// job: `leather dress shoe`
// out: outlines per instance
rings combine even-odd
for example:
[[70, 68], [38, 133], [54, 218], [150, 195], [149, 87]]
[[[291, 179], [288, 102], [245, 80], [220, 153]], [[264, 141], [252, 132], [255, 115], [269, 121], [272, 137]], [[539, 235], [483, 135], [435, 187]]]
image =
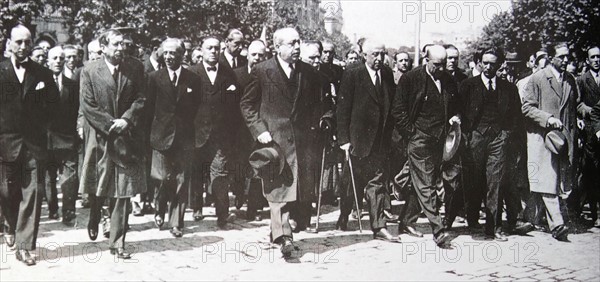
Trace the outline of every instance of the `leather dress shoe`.
[[76, 217], [76, 215], [74, 211], [72, 211], [68, 210], [68, 211], [63, 212], [63, 216], [62, 220], [63, 224], [70, 224]]
[[486, 234], [485, 237], [486, 239], [493, 240], [501, 242], [505, 242], [508, 241], [508, 238], [501, 233], [499, 232], [497, 232], [493, 234]]
[[110, 253], [111, 255], [115, 255], [118, 257], [116, 258], [125, 259], [129, 259], [131, 258], [131, 254], [124, 251], [124, 248], [110, 248]]
[[400, 237], [395, 237], [389, 233], [389, 231], [385, 228], [381, 228], [380, 230], [373, 235], [374, 239], [381, 240], [393, 243], [401, 243], [401, 241]]
[[164, 221], [163, 216], [156, 214], [154, 217], [154, 221], [157, 228], [160, 230], [162, 226], [164, 223]]
[[518, 221], [513, 227], [509, 228], [508, 232], [509, 234], [524, 235], [534, 230], [535, 228], [531, 223], [527, 222]]
[[17, 250], [16, 254], [15, 255], [17, 260], [21, 261], [22, 262], [28, 266], [32, 266], [36, 264], [35, 260], [31, 257], [30, 253], [26, 250]]
[[194, 221], [199, 221], [203, 220], [204, 217], [202, 213], [202, 210], [196, 210], [193, 215]]
[[48, 218], [52, 220], [57, 220], [59, 217], [58, 213], [56, 212], [52, 213], [49, 213]]
[[410, 236], [422, 238], [423, 236], [423, 234], [411, 226], [399, 226], [399, 233], [402, 233], [410, 235]]
[[552, 237], [559, 241], [568, 241], [568, 227], [564, 225], [559, 225], [561, 226], [558, 226], [552, 230]]
[[6, 243], [9, 248], [13, 248], [15, 244], [15, 235], [13, 234], [5, 234], [4, 237], [4, 239]]
[[183, 233], [181, 229], [177, 227], [173, 227], [170, 231], [170, 233], [174, 236], [172, 237], [178, 238], [182, 237]]
[[442, 232], [436, 236], [434, 236], [434, 241], [438, 246], [442, 246], [446, 244], [449, 240], [450, 238], [450, 234], [447, 232], [444, 231]]
[[151, 214], [155, 212], [155, 211], [151, 204], [147, 202], [144, 202], [141, 210], [143, 214]]
[[95, 241], [97, 239], [98, 233], [98, 224], [91, 226], [88, 225], [87, 232], [88, 230], [88, 235], [91, 241]]
[[340, 217], [342, 218], [339, 218], [336, 224], [336, 229], [342, 231], [347, 231], [348, 229], [347, 225], [348, 223], [348, 219], [346, 218]]
[[292, 239], [288, 237], [285, 237], [281, 245], [281, 249], [280, 250], [284, 258], [289, 258], [292, 254], [293, 251], [298, 249], [293, 243]]
[[134, 216], [143, 216], [144, 214], [138, 202], [133, 202], [133, 206], [132, 213]]
[[399, 218], [399, 216], [391, 213], [390, 211], [384, 210], [383, 213], [384, 213], [384, 217], [387, 222], [398, 222]]

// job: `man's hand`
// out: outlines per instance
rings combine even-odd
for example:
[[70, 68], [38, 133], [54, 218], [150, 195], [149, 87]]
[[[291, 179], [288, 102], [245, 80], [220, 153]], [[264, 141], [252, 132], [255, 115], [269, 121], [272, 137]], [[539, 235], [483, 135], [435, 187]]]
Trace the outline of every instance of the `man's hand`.
[[341, 144], [340, 149], [341, 149], [345, 151], [348, 151], [349, 150], [351, 145], [350, 143], [347, 143], [342, 145]]
[[449, 119], [449, 124], [452, 125], [455, 123], [457, 123], [459, 126], [461, 123], [461, 121], [459, 117], [458, 116], [454, 116]]
[[77, 128], [77, 132], [80, 139], [83, 140], [83, 128]]
[[112, 121], [113, 123], [111, 127], [109, 129], [109, 134], [114, 131], [115, 133], [120, 134], [127, 129], [128, 125], [127, 121], [124, 119], [116, 119]]
[[257, 140], [262, 144], [267, 144], [271, 142], [272, 141], [272, 137], [270, 133], [267, 131], [266, 131], [262, 133], [257, 137]]
[[558, 119], [554, 117], [550, 117], [547, 122], [549, 128], [558, 129], [562, 129], [563, 125], [563, 123]]

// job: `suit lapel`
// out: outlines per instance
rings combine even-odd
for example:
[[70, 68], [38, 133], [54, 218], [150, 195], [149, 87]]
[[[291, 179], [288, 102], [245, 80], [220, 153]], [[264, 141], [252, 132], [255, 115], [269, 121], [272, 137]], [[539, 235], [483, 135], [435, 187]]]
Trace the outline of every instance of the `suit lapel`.
[[572, 80], [570, 75], [565, 73], [564, 76], [562, 87], [562, 94], [560, 102], [560, 106], [561, 112], [564, 107], [565, 107], [569, 100], [570, 95], [572, 90], [571, 84], [573, 80]]
[[[369, 95], [377, 104], [381, 104], [374, 85], [369, 72], [366, 65], [362, 65], [361, 68], [361, 72], [364, 73], [360, 76], [361, 78], [361, 83], [367, 91]], [[381, 74], [380, 77], [380, 82], [382, 81], [381, 78]]]
[[498, 93], [498, 111], [499, 109], [500, 116], [505, 116], [506, 110], [507, 112], [508, 104], [509, 100], [508, 93], [505, 92], [506, 88], [505, 88], [502, 80], [497, 79], [497, 83], [496, 85]]
[[308, 83], [308, 79], [305, 79], [304, 66], [299, 61], [296, 68], [296, 72], [298, 72], [298, 85], [295, 91], [296, 91], [296, 95], [294, 95], [295, 99], [294, 101], [291, 115], [292, 119], [295, 119], [296, 112], [297, 106], [301, 98], [301, 96], [304, 96], [302, 92], [303, 92], [302, 89], [310, 89], [309, 85], [303, 85], [305, 82]]
[[556, 95], [562, 99], [562, 88], [558, 82], [557, 79], [550, 68], [550, 66], [546, 68], [545, 67], [546, 77], [547, 77], [550, 88], [553, 90]]
[[287, 92], [287, 87], [284, 85], [288, 78], [283, 74], [284, 73], [280, 70], [280, 66], [278, 64], [276, 57], [273, 57], [269, 63], [270, 65], [266, 70], [266, 74], [269, 80], [270, 80], [270, 84], [269, 86], [273, 85], [278, 88], [281, 92], [288, 96], [292, 94]]
[[25, 71], [25, 72], [23, 84], [23, 95], [27, 95], [32, 88], [36, 86], [33, 84], [37, 81], [36, 80], [33, 68], [30, 64]]
[[594, 97], [595, 98], [599, 98], [596, 96], [600, 95], [600, 87], [596, 82], [593, 76], [590, 71], [588, 71], [584, 74], [585, 80], [585, 81], [591, 91], [590, 91]]
[[[167, 69], [165, 68], [160, 70], [161, 74], [158, 77], [158, 82], [161, 86], [161, 89], [164, 89], [166, 93], [165, 94], [172, 99], [177, 99], [176, 94], [176, 90], [171, 81], [171, 78]], [[181, 85], [182, 81], [182, 77], [180, 77], [179, 80], [179, 85]]]
[[[384, 108], [384, 115], [388, 116], [387, 115], [389, 111], [390, 105], [390, 100], [389, 98], [391, 94], [389, 82], [389, 80], [384, 80], [383, 78], [388, 76], [387, 71], [385, 71], [385, 73], [383, 68], [381, 71], [381, 80], [383, 91], [383, 99], [382, 103]], [[386, 120], [388, 119], [384, 119], [384, 123]]]

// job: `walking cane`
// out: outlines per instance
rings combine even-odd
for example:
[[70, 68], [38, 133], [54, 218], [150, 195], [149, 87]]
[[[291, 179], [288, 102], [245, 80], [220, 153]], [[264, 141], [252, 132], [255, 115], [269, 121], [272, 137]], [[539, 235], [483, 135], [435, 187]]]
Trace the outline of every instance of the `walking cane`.
[[351, 178], [354, 195], [355, 202], [356, 206], [356, 209], [359, 214], [358, 219], [360, 233], [362, 233], [362, 227], [359, 204], [358, 203], [357, 192], [354, 177], [352, 164], [350, 156], [349, 150], [345, 150], [346, 156], [348, 162]]
[[322, 154], [322, 158], [320, 174], [320, 179], [318, 189], [318, 198], [317, 207], [316, 224], [315, 233], [319, 233], [319, 221], [321, 205], [322, 195], [323, 177], [324, 173], [325, 159], [326, 149], [326, 145], [324, 145]]

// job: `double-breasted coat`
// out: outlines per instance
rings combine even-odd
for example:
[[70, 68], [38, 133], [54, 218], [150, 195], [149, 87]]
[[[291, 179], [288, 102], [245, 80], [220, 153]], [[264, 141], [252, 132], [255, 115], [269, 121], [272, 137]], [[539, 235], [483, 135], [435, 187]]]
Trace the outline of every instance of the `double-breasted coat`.
[[114, 80], [105, 60], [98, 60], [85, 66], [81, 72], [80, 93], [81, 91], [80, 106], [87, 125], [84, 133], [85, 145], [85, 156], [82, 168], [80, 183], [80, 193], [92, 193], [98, 196], [120, 198], [131, 197], [146, 190], [146, 182], [145, 161], [142, 150], [133, 150], [124, 153], [130, 157], [135, 157], [139, 162], [129, 162], [125, 167], [117, 165], [117, 161], [109, 156], [108, 150], [119, 150], [123, 148], [115, 148], [108, 131], [114, 119], [124, 119], [130, 124], [127, 130], [130, 135], [130, 148], [139, 147], [143, 140], [143, 134], [141, 126], [143, 110], [145, 101], [144, 92], [145, 81], [143, 69], [136, 64], [124, 62], [120, 64], [118, 80]]

